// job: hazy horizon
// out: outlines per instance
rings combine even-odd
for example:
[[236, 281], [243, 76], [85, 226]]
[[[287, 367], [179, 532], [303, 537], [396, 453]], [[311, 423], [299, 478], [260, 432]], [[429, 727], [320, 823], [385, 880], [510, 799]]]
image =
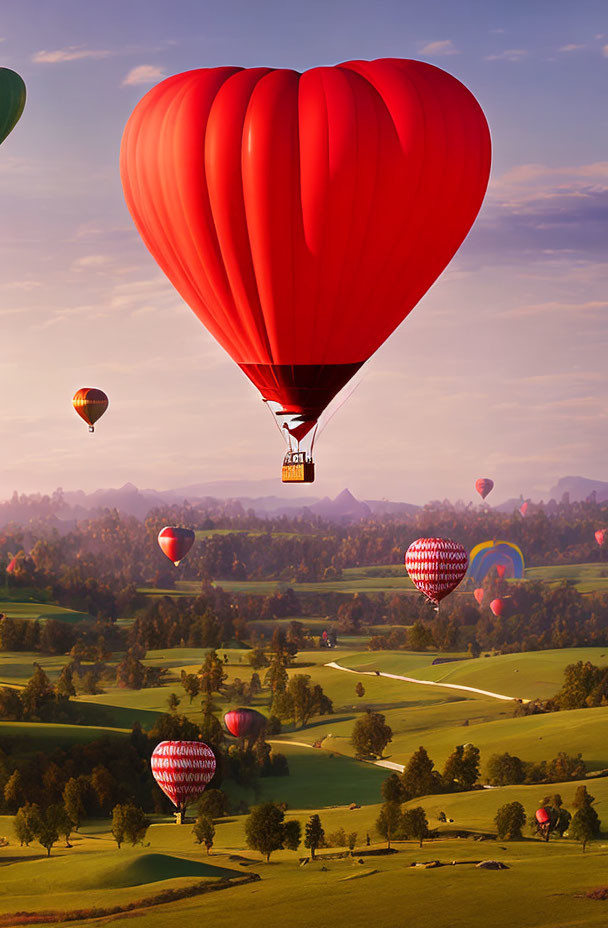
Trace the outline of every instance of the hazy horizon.
[[[139, 238], [123, 203], [117, 152], [124, 124], [140, 97], [162, 77], [192, 68], [232, 64], [305, 68], [349, 59], [392, 56], [422, 58], [453, 73], [475, 93], [489, 120], [494, 148], [491, 184], [477, 224], [452, 263], [397, 332], [364, 367], [358, 387], [331, 420], [317, 443], [318, 482], [290, 491], [299, 496], [334, 495], [347, 486], [356, 497], [421, 502], [441, 498], [478, 500], [473, 484], [478, 476], [493, 477], [496, 503], [522, 494], [537, 499], [565, 475], [606, 479], [608, 401], [605, 252], [608, 188], [604, 110], [608, 47], [605, 3], [474, 3], [417, 2], [246, 3], [154, 2], [109, 0], [102, 6], [59, 0], [44, 6], [24, 0], [4, 10], [0, 27], [0, 65], [16, 69], [27, 81], [28, 99], [22, 119], [0, 149], [0, 309], [5, 335], [1, 362], [3, 462], [0, 493], [119, 487], [125, 483], [160, 489], [221, 480], [278, 480], [283, 444], [255, 389], [213, 340], [161, 274]], [[71, 407], [72, 394], [84, 385], [107, 391], [111, 406], [92, 437]]]

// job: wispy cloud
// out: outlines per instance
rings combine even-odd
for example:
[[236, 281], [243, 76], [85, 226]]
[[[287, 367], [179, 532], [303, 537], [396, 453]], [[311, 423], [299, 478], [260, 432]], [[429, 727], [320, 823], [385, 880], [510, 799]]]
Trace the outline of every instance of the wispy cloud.
[[474, 249], [479, 256], [493, 255], [500, 264], [506, 261], [554, 260], [564, 258], [591, 260], [604, 255], [608, 226], [608, 162], [596, 162], [591, 164], [559, 167], [536, 164], [519, 165], [493, 181], [489, 189], [484, 209], [470, 236], [471, 255]]
[[107, 265], [111, 260], [109, 256], [102, 254], [92, 254], [83, 256], [74, 261], [72, 266], [74, 270], [80, 271], [87, 270], [98, 269]]
[[161, 67], [150, 65], [141, 65], [131, 69], [122, 82], [123, 86], [143, 85], [152, 84], [164, 78], [166, 74]]
[[445, 40], [438, 40], [426, 43], [418, 49], [419, 53], [429, 55], [433, 55], [438, 56], [460, 54], [460, 50], [456, 48], [451, 39]]
[[568, 53], [580, 50], [586, 48], [586, 44], [576, 44], [568, 44], [563, 46], [558, 49], [558, 52], [564, 53]]
[[495, 53], [485, 56], [485, 60], [490, 61], [505, 61], [518, 62], [528, 54], [527, 50], [523, 49], [508, 49], [501, 52]]
[[109, 50], [101, 49], [89, 49], [78, 46], [68, 46], [68, 47], [51, 51], [43, 50], [36, 52], [32, 57], [32, 61], [35, 63], [53, 64], [85, 59], [103, 59], [109, 57], [116, 53]]
[[604, 56], [604, 57], [608, 57], [608, 44], [607, 44], [602, 47], [602, 52]]

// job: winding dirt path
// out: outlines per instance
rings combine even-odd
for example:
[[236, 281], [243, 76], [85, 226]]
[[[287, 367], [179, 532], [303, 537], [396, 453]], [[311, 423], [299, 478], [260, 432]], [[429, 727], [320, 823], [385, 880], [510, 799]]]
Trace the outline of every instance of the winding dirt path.
[[529, 699], [520, 699], [470, 686], [417, 679], [412, 677], [377, 671], [359, 671], [339, 665], [336, 660], [323, 665], [330, 668], [359, 675], [378, 676], [419, 685], [424, 685], [474, 693], [504, 701], [522, 702], [527, 703]]

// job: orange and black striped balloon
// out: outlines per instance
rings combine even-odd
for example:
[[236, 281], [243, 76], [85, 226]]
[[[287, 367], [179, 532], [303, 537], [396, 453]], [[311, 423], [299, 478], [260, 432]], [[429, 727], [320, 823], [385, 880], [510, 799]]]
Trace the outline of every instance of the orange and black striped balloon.
[[108, 408], [109, 402], [107, 395], [101, 390], [94, 388], [81, 388], [75, 394], [72, 401], [74, 408], [80, 417], [88, 424], [90, 432], [94, 432], [94, 425]]

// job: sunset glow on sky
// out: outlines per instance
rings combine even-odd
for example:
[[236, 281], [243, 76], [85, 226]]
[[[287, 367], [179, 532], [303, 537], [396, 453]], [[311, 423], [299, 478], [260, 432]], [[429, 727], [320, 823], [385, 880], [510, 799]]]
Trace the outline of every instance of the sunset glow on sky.
[[[474, 478], [488, 475], [496, 481], [495, 502], [521, 494], [539, 499], [563, 475], [606, 479], [608, 399], [607, 268], [608, 170], [605, 107], [608, 66], [608, 11], [604, 2], [380, 0], [376, 2], [207, 0], [107, 0], [103, 3], [22, 0], [4, 6], [0, 20], [0, 65], [20, 72], [29, 96], [22, 119], [0, 150], [0, 315], [3, 333], [0, 367], [2, 446], [1, 492], [108, 487], [126, 483], [160, 489], [223, 479], [278, 479], [284, 446], [257, 392], [206, 331], [163, 276], [141, 242], [125, 206], [118, 171], [118, 151], [125, 122], [141, 96], [162, 77], [193, 68], [227, 65], [307, 68], [354, 58], [416, 57], [448, 70], [466, 84], [482, 105], [493, 135], [493, 165], [490, 187], [478, 221], [454, 260], [406, 321], [363, 369], [354, 392], [331, 420], [317, 444], [318, 481], [306, 494], [333, 494], [347, 485], [356, 496], [422, 502], [443, 497], [474, 499]], [[92, 437], [71, 409], [71, 395], [81, 386], [98, 386], [110, 396], [110, 408]]]

